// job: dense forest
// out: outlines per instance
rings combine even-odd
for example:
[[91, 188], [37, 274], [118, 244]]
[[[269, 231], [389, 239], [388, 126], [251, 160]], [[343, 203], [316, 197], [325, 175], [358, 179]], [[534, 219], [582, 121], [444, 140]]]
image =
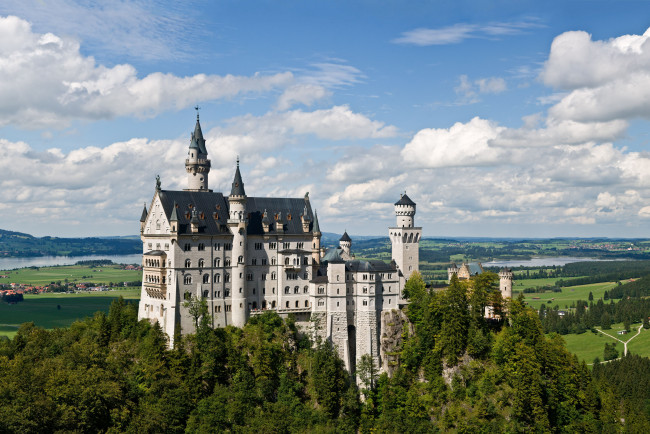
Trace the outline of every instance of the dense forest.
[[24, 233], [0, 230], [0, 256], [11, 257], [27, 257], [50, 256], [77, 256], [99, 254], [115, 255], [140, 253], [142, 247], [141, 242], [138, 237], [100, 238], [68, 238], [46, 237], [36, 237]]
[[[486, 273], [468, 282], [452, 281], [448, 291], [429, 291], [417, 275], [408, 282], [404, 292], [412, 300], [405, 313], [412, 326], [404, 328], [403, 343], [397, 352], [399, 362], [392, 376], [379, 375], [370, 358], [362, 363], [351, 377], [329, 342], [314, 341], [297, 330], [291, 318], [285, 321], [272, 312], [251, 318], [244, 328], [210, 329], [207, 316], [195, 318], [199, 324], [197, 334], [175, 338], [175, 347], [169, 350], [159, 326], [137, 320], [136, 306], [119, 299], [111, 307], [108, 315], [101, 312], [66, 329], [46, 330], [25, 323], [13, 339], [0, 341], [0, 432], [123, 432], [429, 432], [453, 430], [461, 432], [551, 431], [558, 432], [613, 432], [624, 428], [633, 432], [648, 432], [648, 418], [644, 412], [632, 418], [625, 414], [637, 405], [615, 379], [603, 374], [594, 381], [587, 367], [566, 351], [560, 336], [545, 337], [538, 315], [517, 300], [504, 307], [493, 274]], [[503, 319], [486, 319], [482, 313], [487, 305]]]

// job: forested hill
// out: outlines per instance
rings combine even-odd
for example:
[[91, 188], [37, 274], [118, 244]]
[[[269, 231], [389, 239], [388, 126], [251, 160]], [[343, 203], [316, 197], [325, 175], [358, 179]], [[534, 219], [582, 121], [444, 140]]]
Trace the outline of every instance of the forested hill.
[[0, 229], [0, 256], [9, 257], [30, 257], [55, 255], [76, 256], [96, 254], [129, 254], [141, 252], [141, 241], [135, 237], [97, 238], [73, 238], [43, 237], [35, 237], [29, 234], [4, 230]]

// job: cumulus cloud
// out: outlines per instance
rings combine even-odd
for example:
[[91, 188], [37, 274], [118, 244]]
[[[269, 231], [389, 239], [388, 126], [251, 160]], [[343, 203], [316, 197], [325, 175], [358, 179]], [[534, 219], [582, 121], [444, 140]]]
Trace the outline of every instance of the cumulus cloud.
[[501, 160], [501, 150], [491, 148], [488, 143], [505, 129], [486, 120], [475, 117], [467, 125], [459, 122], [447, 129], [425, 129], [418, 131], [411, 141], [406, 144], [401, 154], [403, 159], [409, 166], [418, 167], [429, 167], [472, 166], [497, 163]]
[[554, 39], [549, 56], [540, 75], [545, 84], [561, 90], [568, 91], [556, 105], [549, 109], [549, 117], [584, 122], [606, 122], [617, 119], [650, 118], [650, 32], [646, 31], [643, 35], [625, 35], [604, 41], [595, 41], [587, 32], [575, 31], [561, 34]]
[[295, 77], [289, 72], [270, 75], [257, 74], [250, 76], [223, 76], [199, 74], [193, 76], [183, 77], [158, 72], [139, 78], [133, 65], [124, 64], [108, 67], [96, 64], [92, 57], [82, 56], [77, 41], [50, 34], [38, 34], [33, 32], [29, 23], [17, 17], [0, 17], [0, 126], [11, 124], [25, 128], [56, 127], [67, 126], [72, 119], [109, 119], [120, 116], [150, 117], [166, 110], [183, 108], [200, 101], [234, 97], [246, 93], [264, 92], [277, 88], [283, 88], [291, 84]]

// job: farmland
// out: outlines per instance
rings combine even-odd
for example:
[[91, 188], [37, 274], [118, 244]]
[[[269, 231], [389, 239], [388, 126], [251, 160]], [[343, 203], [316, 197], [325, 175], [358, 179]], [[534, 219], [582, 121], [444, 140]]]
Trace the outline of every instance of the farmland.
[[96, 267], [92, 267], [79, 265], [72, 265], [70, 266], [42, 267], [32, 267], [15, 270], [5, 271], [0, 271], [0, 275], [6, 275], [6, 278], [0, 278], [0, 284], [5, 284], [14, 283], [28, 285], [46, 285], [57, 282], [66, 283], [71, 283], [80, 282], [98, 284], [105, 284], [123, 282], [128, 282], [141, 280], [142, 272], [137, 270], [129, 270], [123, 269], [118, 265], [109, 265]]
[[24, 301], [14, 304], [0, 303], [0, 336], [13, 337], [20, 325], [25, 322], [32, 322], [36, 325], [47, 329], [70, 326], [75, 320], [94, 315], [98, 311], [108, 312], [111, 302], [119, 296], [136, 303], [140, 295], [140, 288], [130, 288], [101, 292], [91, 292], [71, 294], [61, 293], [25, 294]]

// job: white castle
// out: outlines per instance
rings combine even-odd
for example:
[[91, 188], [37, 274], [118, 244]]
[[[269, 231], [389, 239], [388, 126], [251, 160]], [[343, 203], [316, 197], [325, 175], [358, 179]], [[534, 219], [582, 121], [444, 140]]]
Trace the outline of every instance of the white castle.
[[160, 323], [172, 346], [175, 330], [185, 334], [195, 332], [194, 320], [185, 304], [195, 296], [206, 301], [213, 327], [235, 326], [243, 327], [249, 317], [271, 310], [283, 317], [294, 314], [298, 325], [306, 331], [332, 341], [349, 371], [353, 371], [359, 358], [368, 353], [380, 367], [381, 315], [406, 304], [401, 294], [406, 280], [418, 269], [421, 228], [413, 226], [416, 204], [404, 193], [395, 205], [396, 226], [388, 229], [392, 246], [392, 260], [389, 264], [379, 260], [355, 260], [351, 250], [351, 240], [346, 231], [340, 241], [340, 246], [327, 250], [321, 248], [321, 234], [317, 215], [312, 209], [308, 194], [301, 198], [264, 198], [247, 196], [238, 161], [229, 197], [208, 189], [208, 178], [211, 166], [197, 113], [196, 125], [192, 136], [185, 165], [188, 176], [188, 188], [181, 191], [162, 190], [158, 178], [155, 192], [148, 211], [145, 203], [141, 219], [141, 239], [143, 243], [143, 280], [138, 318]]

